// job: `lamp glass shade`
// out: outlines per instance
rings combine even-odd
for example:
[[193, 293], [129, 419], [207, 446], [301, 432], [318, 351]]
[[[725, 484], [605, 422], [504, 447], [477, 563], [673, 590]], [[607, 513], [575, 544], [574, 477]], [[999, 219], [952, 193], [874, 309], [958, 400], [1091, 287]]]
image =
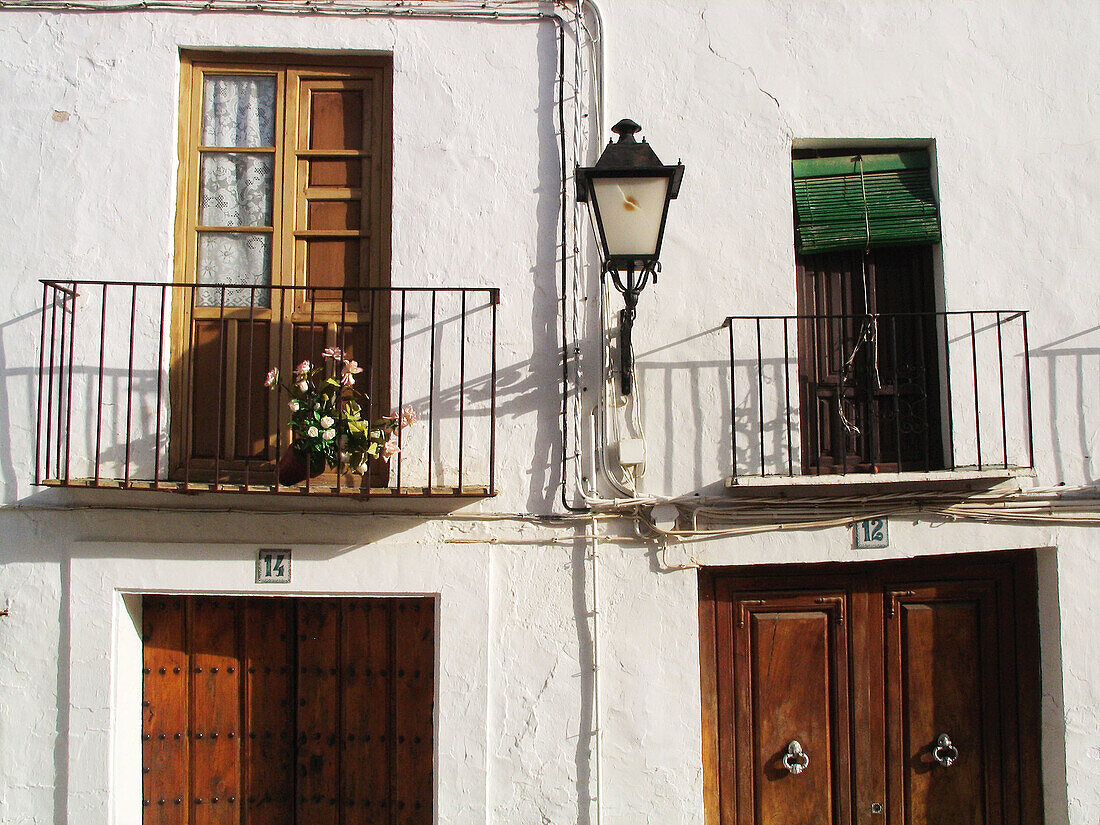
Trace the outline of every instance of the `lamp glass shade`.
[[658, 254], [670, 180], [669, 176], [641, 177], [601, 177], [593, 174], [590, 185], [606, 254], [610, 258], [622, 258], [655, 259]]

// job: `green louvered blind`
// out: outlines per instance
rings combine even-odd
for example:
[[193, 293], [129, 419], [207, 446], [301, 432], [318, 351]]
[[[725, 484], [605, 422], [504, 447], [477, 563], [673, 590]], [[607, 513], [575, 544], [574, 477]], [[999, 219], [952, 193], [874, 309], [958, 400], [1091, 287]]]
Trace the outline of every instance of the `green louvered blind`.
[[801, 254], [876, 246], [939, 242], [941, 237], [938, 211], [932, 188], [928, 153], [923, 151], [792, 160], [796, 221], [796, 248]]

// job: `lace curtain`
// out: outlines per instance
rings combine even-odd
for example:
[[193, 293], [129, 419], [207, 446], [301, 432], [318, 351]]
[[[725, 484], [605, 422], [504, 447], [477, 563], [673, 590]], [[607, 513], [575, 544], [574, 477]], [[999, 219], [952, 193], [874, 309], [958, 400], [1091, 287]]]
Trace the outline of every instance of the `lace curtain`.
[[[207, 227], [266, 227], [272, 224], [274, 157], [272, 153], [248, 152], [249, 148], [274, 147], [276, 81], [274, 77], [256, 76], [206, 76], [203, 94], [202, 146], [245, 151], [202, 152], [200, 166], [199, 223]], [[198, 283], [260, 286], [271, 284], [271, 235], [267, 233], [203, 231], [198, 238]], [[202, 306], [270, 307], [270, 289], [208, 287], [198, 289], [197, 304]]]

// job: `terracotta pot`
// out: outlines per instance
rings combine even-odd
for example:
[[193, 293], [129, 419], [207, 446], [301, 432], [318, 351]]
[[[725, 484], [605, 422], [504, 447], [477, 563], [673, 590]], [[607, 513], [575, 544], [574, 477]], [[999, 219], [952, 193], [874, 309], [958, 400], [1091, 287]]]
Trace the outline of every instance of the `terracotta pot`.
[[277, 476], [279, 484], [286, 486], [293, 486], [305, 481], [307, 477], [314, 478], [321, 474], [324, 470], [324, 462], [314, 462], [314, 467], [307, 467], [307, 462], [297, 450], [290, 448], [282, 456], [277, 467]]

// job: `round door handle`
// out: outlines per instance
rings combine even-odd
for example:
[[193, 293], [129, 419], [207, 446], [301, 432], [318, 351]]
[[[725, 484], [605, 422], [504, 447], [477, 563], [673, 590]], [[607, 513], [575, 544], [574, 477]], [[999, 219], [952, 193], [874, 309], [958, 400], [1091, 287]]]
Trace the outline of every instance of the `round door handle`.
[[945, 768], [949, 767], [955, 763], [959, 756], [959, 752], [947, 733], [941, 733], [937, 738], [932, 750], [933, 759], [940, 765]]
[[788, 745], [785, 753], [782, 758], [782, 762], [785, 768], [792, 774], [799, 774], [808, 767], [809, 761], [809, 757], [797, 740], [792, 740]]

